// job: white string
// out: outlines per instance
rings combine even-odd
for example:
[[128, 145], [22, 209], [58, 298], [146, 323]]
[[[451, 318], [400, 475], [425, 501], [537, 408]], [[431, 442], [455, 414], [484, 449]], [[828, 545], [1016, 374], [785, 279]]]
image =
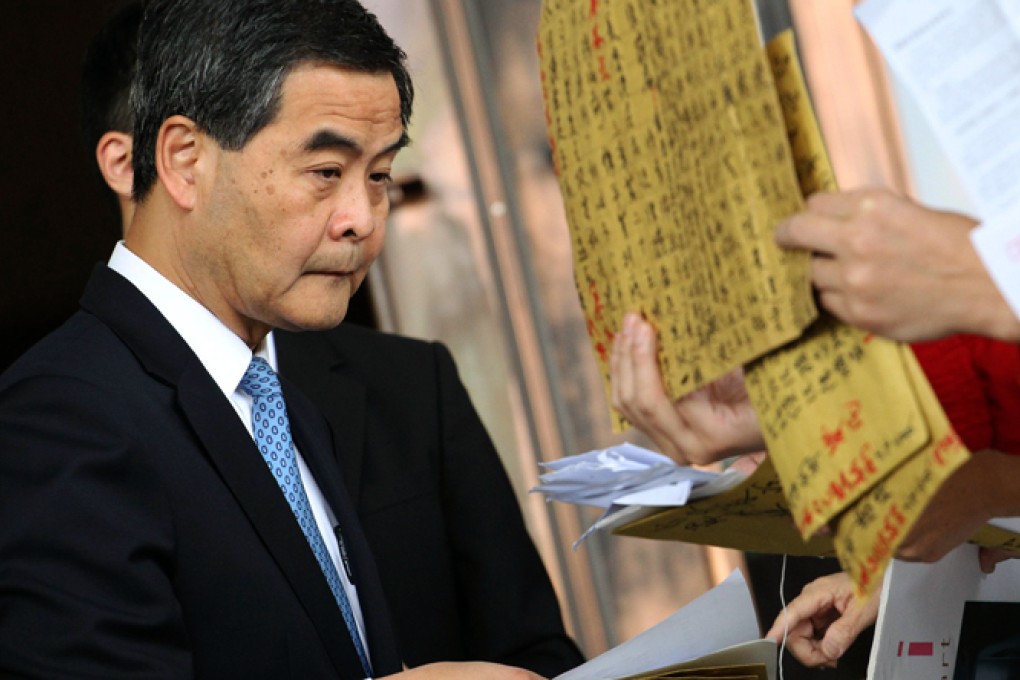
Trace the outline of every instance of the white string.
[[784, 553], [783, 555], [779, 588], [779, 592], [783, 615], [784, 623], [784, 633], [778, 656], [778, 662], [779, 680], [784, 680], [783, 657], [787, 641], [789, 630], [789, 622], [786, 602], [784, 593], [787, 562], [788, 555]]

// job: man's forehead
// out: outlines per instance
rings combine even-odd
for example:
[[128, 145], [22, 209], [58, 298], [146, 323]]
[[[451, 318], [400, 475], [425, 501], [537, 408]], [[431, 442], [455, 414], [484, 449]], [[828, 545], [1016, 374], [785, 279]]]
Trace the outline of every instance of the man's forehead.
[[289, 129], [300, 137], [290, 142], [295, 151], [310, 152], [325, 150], [345, 150], [376, 155], [394, 152], [407, 145], [407, 137], [400, 112], [400, 101], [395, 80], [389, 72], [364, 72], [327, 64], [314, 63], [303, 65], [289, 73], [281, 85], [276, 114], [264, 130]]

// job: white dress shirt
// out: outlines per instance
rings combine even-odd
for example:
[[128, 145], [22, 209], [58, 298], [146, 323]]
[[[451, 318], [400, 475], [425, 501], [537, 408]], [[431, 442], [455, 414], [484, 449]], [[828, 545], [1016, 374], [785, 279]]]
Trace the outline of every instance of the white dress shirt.
[[[254, 354], [242, 340], [206, 308], [125, 247], [122, 241], [116, 245], [108, 265], [137, 287], [169, 322], [191, 348], [235, 410], [244, 425], [253, 437], [251, 419], [252, 398], [238, 387]], [[334, 528], [337, 524], [334, 514], [302, 457], [295, 442], [294, 449], [299, 470], [315, 520], [350, 602], [366, 653], [368, 649], [363, 619], [356, 588], [347, 576]], [[270, 332], [256, 354], [266, 360], [275, 372], [277, 368], [275, 348]]]

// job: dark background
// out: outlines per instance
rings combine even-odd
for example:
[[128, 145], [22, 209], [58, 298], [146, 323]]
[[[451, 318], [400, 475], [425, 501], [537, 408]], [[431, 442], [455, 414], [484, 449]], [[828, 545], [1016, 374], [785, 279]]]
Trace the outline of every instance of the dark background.
[[107, 258], [118, 235], [118, 213], [94, 169], [93, 154], [84, 150], [78, 130], [78, 81], [82, 55], [92, 35], [121, 4], [121, 0], [3, 0], [0, 4], [0, 92], [3, 100], [0, 133], [0, 221], [3, 231], [0, 262], [0, 370], [37, 339], [57, 325], [72, 312], [93, 264]]

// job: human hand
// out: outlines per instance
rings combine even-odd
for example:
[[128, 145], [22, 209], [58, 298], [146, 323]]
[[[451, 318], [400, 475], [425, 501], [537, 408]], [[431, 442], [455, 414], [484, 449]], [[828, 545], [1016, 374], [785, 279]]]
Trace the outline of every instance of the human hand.
[[994, 573], [997, 563], [1010, 559], [1016, 559], [1020, 558], [1020, 554], [1016, 552], [1000, 548], [993, 548], [981, 547], [979, 550], [979, 564], [981, 571], [987, 574]]
[[880, 597], [878, 591], [862, 604], [854, 597], [852, 579], [846, 574], [842, 572], [818, 578], [805, 586], [802, 591], [779, 615], [765, 636], [780, 643], [786, 635], [786, 649], [805, 666], [835, 668], [838, 661], [863, 630], [875, 622], [878, 614]]
[[811, 276], [823, 306], [844, 322], [904, 342], [932, 339], [955, 333], [966, 332], [1008, 339], [1020, 338], [1020, 323], [1001, 295], [971, 243], [969, 233], [977, 222], [963, 215], [929, 209], [887, 190], [871, 188], [835, 193], [818, 193], [808, 199], [804, 210], [782, 221], [775, 230], [775, 239], [779, 247], [812, 250]]
[[545, 680], [540, 676], [525, 669], [485, 662], [438, 662], [424, 665], [393, 674], [380, 679], [405, 680]]
[[[896, 557], [905, 561], [936, 562], [958, 545], [966, 541], [993, 517], [1020, 515], [1020, 501], [1016, 500], [1014, 490], [1020, 479], [1020, 458], [993, 451], [980, 451], [975, 453], [940, 486], [898, 549]], [[992, 569], [999, 556], [989, 552], [983, 559], [982, 568]]]
[[660, 451], [683, 465], [712, 463], [734, 455], [760, 451], [765, 448], [757, 418], [744, 387], [742, 373], [739, 369], [673, 402], [666, 393], [657, 357], [657, 345], [653, 328], [637, 314], [626, 314], [621, 332], [615, 336], [610, 363], [612, 404], [635, 427], [646, 434]]

